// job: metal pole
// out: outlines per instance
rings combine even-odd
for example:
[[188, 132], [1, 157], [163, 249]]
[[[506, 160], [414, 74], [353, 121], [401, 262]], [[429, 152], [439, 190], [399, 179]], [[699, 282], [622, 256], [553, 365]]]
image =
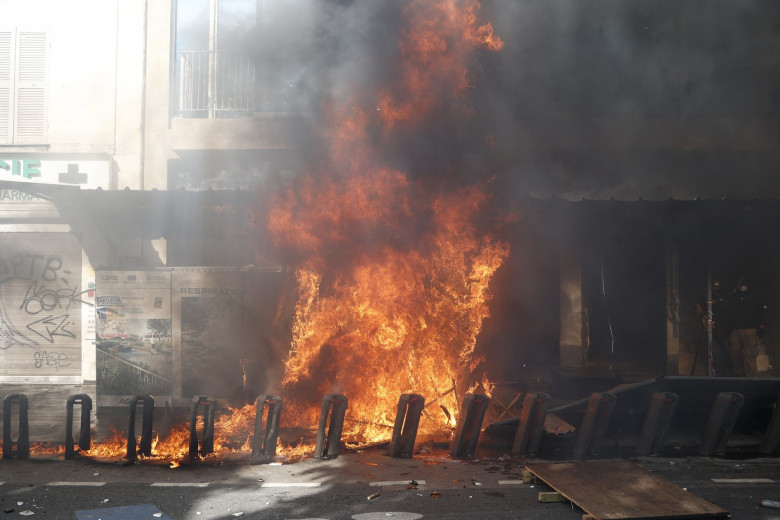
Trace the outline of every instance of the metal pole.
[[713, 323], [712, 300], [712, 284], [711, 267], [708, 267], [707, 280], [707, 343], [708, 347], [707, 352], [707, 376], [714, 376], [713, 369]]

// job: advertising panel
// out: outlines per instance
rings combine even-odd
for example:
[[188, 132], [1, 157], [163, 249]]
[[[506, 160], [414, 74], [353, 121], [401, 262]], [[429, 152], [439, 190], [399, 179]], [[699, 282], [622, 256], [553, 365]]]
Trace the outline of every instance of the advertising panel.
[[173, 388], [173, 343], [171, 335], [171, 271], [96, 271], [96, 298], [95, 296], [97, 364], [96, 382], [99, 406], [119, 406], [128, 403], [131, 398], [138, 395], [171, 396]]
[[173, 281], [174, 328], [180, 334], [181, 354], [180, 373], [181, 397], [186, 399], [196, 395], [207, 395], [237, 404], [250, 402], [266, 389], [268, 373], [274, 363], [272, 343], [275, 332], [286, 327], [278, 321], [277, 310], [285, 278], [281, 271], [265, 271], [233, 269], [181, 269], [174, 270]]

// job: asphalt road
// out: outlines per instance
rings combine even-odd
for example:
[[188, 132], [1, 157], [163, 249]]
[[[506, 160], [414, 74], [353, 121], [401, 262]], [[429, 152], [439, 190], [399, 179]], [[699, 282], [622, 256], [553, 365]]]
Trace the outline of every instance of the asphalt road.
[[[544, 483], [522, 484], [523, 461], [506, 459], [486, 459], [474, 461], [454, 461], [444, 455], [416, 456], [412, 459], [394, 459], [378, 453], [346, 454], [332, 461], [309, 459], [293, 464], [273, 465], [222, 464], [203, 462], [173, 469], [147, 460], [127, 467], [119, 462], [40, 460], [0, 460], [0, 518], [111, 520], [168, 518], [205, 520], [242, 518], [302, 520], [306, 519], [405, 520], [420, 518], [473, 519], [580, 520], [584, 512], [570, 503], [539, 503], [538, 492], [551, 490]], [[761, 507], [761, 499], [780, 500], [780, 458], [734, 460], [699, 458], [641, 458], [635, 460], [646, 469], [731, 512], [731, 518], [780, 520], [780, 510]]]

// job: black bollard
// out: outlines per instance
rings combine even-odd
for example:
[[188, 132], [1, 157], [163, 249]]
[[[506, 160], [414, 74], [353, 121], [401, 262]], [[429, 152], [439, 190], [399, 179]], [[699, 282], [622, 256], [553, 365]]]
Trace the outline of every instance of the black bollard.
[[[340, 448], [341, 435], [346, 411], [348, 404], [348, 398], [341, 394], [329, 394], [324, 397], [322, 404], [315, 451], [314, 458], [324, 459], [337, 458]], [[327, 420], [330, 414], [330, 421]]]
[[743, 395], [733, 392], [719, 392], [715, 399], [706, 425], [703, 434], [702, 440], [697, 449], [698, 453], [704, 456], [723, 455], [727, 446], [728, 439], [731, 434], [744, 401]]
[[[216, 410], [216, 401], [208, 396], [194, 396], [192, 402], [190, 421], [190, 429], [189, 456], [191, 461], [197, 459], [199, 453], [204, 456], [214, 452], [214, 426]], [[198, 448], [197, 421], [199, 409], [203, 406], [203, 414], [204, 424], [200, 451]]]
[[665, 439], [670, 429], [675, 410], [679, 402], [679, 395], [669, 392], [657, 392], [652, 395], [650, 403], [642, 428], [636, 448], [636, 453], [641, 456], [656, 455], [660, 454], [663, 449]]
[[[283, 403], [280, 396], [269, 394], [258, 396], [256, 403], [256, 412], [254, 436], [252, 442], [252, 456], [251, 460], [252, 464], [259, 464], [272, 462], [276, 455], [276, 449], [278, 438], [278, 432], [280, 415]], [[264, 422], [265, 411], [267, 407], [267, 417]]]
[[80, 420], [79, 439], [78, 443], [79, 451], [85, 451], [89, 450], [91, 446], [90, 417], [92, 406], [92, 400], [87, 394], [78, 394], [68, 397], [66, 404], [66, 422], [65, 455], [66, 460], [75, 458], [75, 453], [73, 435], [73, 426], [74, 404], [80, 404], [81, 408]]
[[452, 458], [473, 459], [477, 445], [482, 423], [490, 400], [488, 396], [481, 394], [466, 394], [464, 398], [457, 423], [457, 428], [455, 437], [452, 444], [450, 455]]
[[577, 460], [582, 460], [589, 455], [594, 455], [598, 454], [603, 439], [607, 431], [611, 419], [612, 413], [617, 401], [615, 395], [610, 393], [592, 393], [589, 399], [585, 415], [579, 432], [575, 441], [574, 452], [574, 458]]
[[[29, 437], [28, 406], [28, 401], [26, 396], [22, 394], [12, 394], [5, 397], [3, 403], [3, 459], [11, 459], [15, 454], [18, 459], [28, 459], [30, 450]], [[19, 424], [18, 439], [14, 442], [11, 437], [11, 419], [12, 415], [11, 411], [13, 403], [17, 403], [19, 411]]]
[[525, 456], [534, 457], [538, 451], [544, 429], [544, 424], [547, 414], [551, 397], [549, 394], [542, 393], [528, 392], [524, 397], [522, 409], [520, 415], [511, 453], [513, 457]]
[[[136, 461], [138, 453], [144, 456], [151, 456], [152, 431], [152, 427], [154, 407], [154, 400], [151, 395], [133, 397], [130, 404], [129, 425], [127, 439], [127, 452], [126, 459], [132, 462]], [[136, 451], [135, 423], [136, 421], [136, 407], [139, 402], [143, 402], [143, 411], [142, 430], [140, 442]]]
[[389, 456], [399, 458], [411, 458], [413, 453], [415, 441], [422, 411], [424, 407], [425, 401], [424, 397], [418, 394], [402, 394], [399, 399], [394, 427], [388, 453]]

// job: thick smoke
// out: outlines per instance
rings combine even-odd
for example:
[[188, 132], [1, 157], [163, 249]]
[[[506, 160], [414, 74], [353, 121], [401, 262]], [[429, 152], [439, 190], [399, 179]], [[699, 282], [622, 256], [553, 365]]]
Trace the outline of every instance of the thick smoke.
[[[447, 110], [448, 99], [424, 126], [383, 144], [388, 159], [411, 175], [441, 183], [495, 176], [497, 192], [510, 196], [635, 199], [761, 197], [780, 195], [772, 172], [780, 165], [776, 124], [780, 44], [775, 36], [780, 10], [773, 2], [642, 2], [557, 0], [548, 2], [505, 0], [485, 0], [479, 16], [492, 23], [505, 45], [500, 53], [485, 51], [474, 56], [469, 79], [474, 88], [468, 93], [469, 114]], [[299, 99], [315, 113], [328, 102], [342, 102], [363, 91], [367, 97], [353, 99], [365, 109], [372, 109], [373, 97], [383, 86], [392, 84], [397, 71], [403, 2], [297, 1], [261, 3], [260, 26], [251, 41], [265, 74], [285, 77], [298, 91]], [[316, 152], [316, 140], [301, 134], [301, 149]], [[305, 154], [316, 162], [318, 153]]]

